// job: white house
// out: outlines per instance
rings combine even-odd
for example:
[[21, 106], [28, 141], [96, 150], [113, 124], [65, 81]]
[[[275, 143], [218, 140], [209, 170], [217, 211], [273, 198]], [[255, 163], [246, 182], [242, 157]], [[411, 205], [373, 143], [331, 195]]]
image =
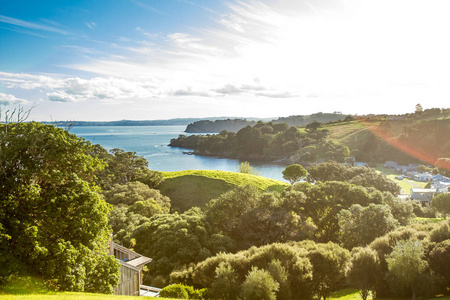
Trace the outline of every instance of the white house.
[[429, 205], [434, 195], [438, 192], [437, 189], [433, 188], [434, 189], [411, 189], [411, 195], [410, 193], [411, 200], [415, 200], [420, 202], [422, 205], [427, 204]]

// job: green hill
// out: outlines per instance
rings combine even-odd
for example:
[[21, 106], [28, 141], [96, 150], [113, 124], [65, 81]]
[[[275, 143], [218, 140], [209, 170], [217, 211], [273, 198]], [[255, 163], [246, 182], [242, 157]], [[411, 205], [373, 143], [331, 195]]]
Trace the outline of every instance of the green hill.
[[[393, 160], [404, 163], [419, 162], [433, 164], [439, 157], [448, 157], [450, 149], [449, 137], [450, 121], [450, 109], [431, 109], [419, 114], [409, 114], [397, 116], [380, 115], [366, 116], [361, 116], [356, 120], [348, 122], [343, 121], [339, 122], [333, 122], [322, 124], [323, 128], [329, 131], [327, 139], [339, 145], [348, 147], [351, 151], [351, 155], [362, 161], [377, 163], [381, 163], [387, 160]], [[390, 142], [394, 147], [389, 145]]]
[[194, 206], [202, 207], [209, 201], [218, 197], [222, 194], [240, 185], [252, 185], [262, 192], [267, 190], [282, 192], [288, 183], [283, 182], [259, 176], [234, 172], [230, 172], [210, 170], [186, 170], [188, 171], [164, 172], [163, 173], [165, 179], [160, 188], [161, 193], [171, 199], [172, 210], [182, 212]]

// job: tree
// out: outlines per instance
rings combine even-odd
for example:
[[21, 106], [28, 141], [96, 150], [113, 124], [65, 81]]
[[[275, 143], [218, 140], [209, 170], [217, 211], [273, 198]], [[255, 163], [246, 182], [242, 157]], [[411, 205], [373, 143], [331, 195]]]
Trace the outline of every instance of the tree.
[[112, 186], [111, 190], [103, 192], [104, 195], [107, 202], [116, 205], [132, 205], [139, 201], [152, 201], [156, 203], [160, 208], [159, 210], [163, 213], [168, 213], [170, 208], [170, 199], [167, 197], [162, 195], [159, 190], [151, 189], [145, 184], [137, 181], [135, 182], [128, 182], [124, 184], [116, 184]]
[[416, 300], [416, 291], [414, 285], [416, 278], [427, 268], [427, 262], [423, 259], [424, 253], [424, 248], [421, 242], [416, 240], [404, 240], [406, 241], [401, 241], [394, 247], [392, 252], [386, 260], [387, 262], [392, 285], [396, 290], [400, 289], [412, 289], [412, 299]]
[[236, 299], [239, 292], [239, 288], [240, 286], [239, 282], [238, 275], [229, 263], [225, 262], [221, 262], [215, 270], [214, 280], [211, 286], [211, 293], [216, 299], [232, 300]]
[[288, 279], [289, 274], [287, 270], [282, 264], [280, 260], [276, 259], [273, 259], [269, 264], [267, 268], [268, 271], [274, 280], [279, 283], [279, 289], [276, 295], [276, 298], [280, 300], [288, 300], [292, 299], [292, 293], [290, 289], [290, 283]]
[[380, 263], [376, 251], [367, 247], [365, 248], [354, 248], [352, 252], [351, 266], [347, 274], [347, 278], [351, 285], [360, 290], [360, 294], [363, 300], [366, 300], [370, 291], [374, 296], [377, 277], [380, 270]]
[[241, 163], [238, 168], [239, 173], [250, 174], [255, 175], [259, 175], [259, 173], [251, 166], [249, 162], [246, 161]]
[[354, 184], [366, 187], [373, 187], [382, 192], [389, 192], [397, 196], [400, 192], [400, 187], [393, 181], [386, 177], [386, 175], [382, 174], [371, 168], [363, 167], [355, 167], [338, 163], [332, 161], [312, 166], [308, 168], [308, 182], [323, 181], [345, 181]]
[[307, 177], [307, 172], [301, 165], [297, 164], [293, 164], [285, 168], [285, 170], [281, 173], [283, 174], [283, 178], [287, 180], [292, 184], [293, 184]]
[[279, 288], [279, 283], [273, 279], [269, 272], [265, 270], [261, 270], [256, 267], [252, 267], [251, 271], [248, 274], [242, 286], [241, 294], [243, 299], [250, 300], [276, 300], [276, 293]]
[[366, 207], [363, 207], [358, 204], [354, 204], [347, 210], [341, 210], [338, 215], [341, 236], [340, 238], [344, 246], [348, 249], [359, 246], [364, 246], [371, 242], [376, 238], [385, 234], [394, 229], [398, 226], [398, 222], [392, 215], [390, 209], [387, 205], [377, 205], [373, 203]]
[[305, 130], [309, 132], [313, 132], [320, 128], [321, 127], [321, 123], [317, 121], [313, 121], [313, 122], [308, 124], [308, 125], [305, 126]]
[[339, 281], [343, 280], [350, 259], [350, 255], [349, 251], [341, 247], [337, 244], [330, 242], [326, 244], [317, 244], [306, 241], [307, 242], [300, 242], [299, 245], [304, 245], [308, 252], [308, 256], [313, 266], [313, 274], [312, 287], [314, 292], [319, 300], [321, 299], [326, 300], [330, 293], [336, 286]]
[[207, 205], [206, 212], [206, 218], [209, 224], [216, 228], [225, 232], [230, 232], [237, 226], [242, 215], [257, 206], [260, 195], [254, 186], [249, 185], [245, 186], [240, 186], [232, 190], [221, 195], [219, 198], [211, 200]]
[[[275, 244], [266, 245], [259, 247], [254, 247], [235, 253], [220, 253], [203, 261], [198, 263], [194, 266], [178, 274], [178, 278], [188, 280], [192, 278], [194, 284], [209, 288], [217, 284], [218, 274], [218, 269], [222, 270], [221, 274], [227, 274], [222, 282], [223, 284], [217, 285], [216, 291], [224, 293], [228, 287], [240, 287], [253, 266], [268, 271], [273, 279], [283, 281], [278, 283], [287, 289], [282, 291], [285, 296], [290, 294], [297, 299], [312, 299], [312, 293], [311, 287], [312, 277], [312, 266], [304, 246], [302, 243], [273, 243]], [[288, 300], [290, 298], [283, 298], [279, 292], [276, 299]], [[215, 299], [230, 299], [223, 296], [215, 295]], [[314, 244], [314, 242], [309, 241], [309, 243]]]
[[182, 214], [158, 214], [153, 216], [149, 221], [144, 223], [135, 229], [131, 236], [136, 240], [135, 250], [140, 253], [153, 259], [149, 267], [149, 273], [152, 277], [152, 281], [157, 279], [164, 283], [168, 282], [169, 276], [172, 271], [188, 266], [190, 264], [199, 262], [219, 252], [227, 252], [233, 249], [234, 245], [230, 239], [220, 234], [215, 233], [209, 224], [205, 223], [204, 216], [199, 208], [193, 208]]
[[444, 215], [444, 217], [450, 214], [450, 193], [441, 193], [435, 196], [434, 196], [431, 202], [431, 206]]
[[446, 282], [447, 282], [447, 286], [450, 286], [450, 239], [444, 241], [437, 244], [433, 249], [430, 254], [430, 265], [432, 269], [445, 278]]
[[112, 256], [108, 256], [105, 250], [109, 238], [108, 217], [110, 207], [101, 197], [92, 181], [96, 172], [102, 167], [101, 160], [90, 155], [94, 150], [90, 143], [60, 128], [34, 122], [20, 123], [0, 124], [0, 266], [0, 277], [15, 273], [27, 272], [50, 280], [55, 287], [66, 290], [112, 292], [112, 287], [117, 284], [119, 277], [119, 265]]

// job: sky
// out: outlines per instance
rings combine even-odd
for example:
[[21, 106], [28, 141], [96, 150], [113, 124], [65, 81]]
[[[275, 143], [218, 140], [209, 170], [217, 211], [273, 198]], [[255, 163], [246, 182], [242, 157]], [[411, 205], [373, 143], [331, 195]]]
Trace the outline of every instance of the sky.
[[137, 120], [150, 120], [191, 117], [249, 117], [272, 118], [321, 112], [341, 112], [345, 114], [400, 114], [413, 112], [418, 102], [425, 108], [448, 108], [450, 101], [450, 0], [139, 0], [28, 0], [0, 0], [0, 110], [4, 113], [19, 107], [31, 110], [30, 119], [40, 121], [69, 121], [80, 120], [103, 121], [128, 119]]

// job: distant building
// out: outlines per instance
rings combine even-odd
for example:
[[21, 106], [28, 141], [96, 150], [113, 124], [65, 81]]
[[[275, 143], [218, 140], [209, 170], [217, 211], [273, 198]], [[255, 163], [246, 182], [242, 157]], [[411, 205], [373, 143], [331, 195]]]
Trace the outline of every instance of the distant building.
[[384, 167], [390, 168], [394, 168], [398, 165], [397, 162], [393, 161], [387, 161], [384, 163]]
[[363, 162], [356, 162], [355, 161], [354, 166], [366, 167], [369, 165], [367, 163]]
[[419, 164], [409, 164], [408, 167], [409, 170], [412, 171], [417, 171], [417, 170], [419, 166]]
[[424, 182], [433, 180], [432, 179], [432, 175], [428, 173], [421, 173], [414, 175], [414, 180]]
[[430, 204], [432, 199], [437, 192], [437, 189], [433, 188], [434, 189], [411, 189], [411, 195], [410, 193], [411, 200], [415, 200], [420, 202], [422, 205], [427, 204], [429, 205]]
[[442, 182], [450, 182], [450, 178], [444, 176], [439, 174], [432, 176], [432, 181], [435, 182], [439, 181]]
[[450, 183], [447, 183], [439, 182], [439, 184], [427, 189], [411, 189], [410, 197], [412, 201], [413, 200], [419, 201], [422, 205], [426, 204], [430, 204], [434, 196], [440, 193], [448, 193], [449, 191]]
[[436, 181], [434, 183], [433, 181], [432, 187], [437, 189], [440, 192], [449, 192], [450, 186], [450, 182]]

